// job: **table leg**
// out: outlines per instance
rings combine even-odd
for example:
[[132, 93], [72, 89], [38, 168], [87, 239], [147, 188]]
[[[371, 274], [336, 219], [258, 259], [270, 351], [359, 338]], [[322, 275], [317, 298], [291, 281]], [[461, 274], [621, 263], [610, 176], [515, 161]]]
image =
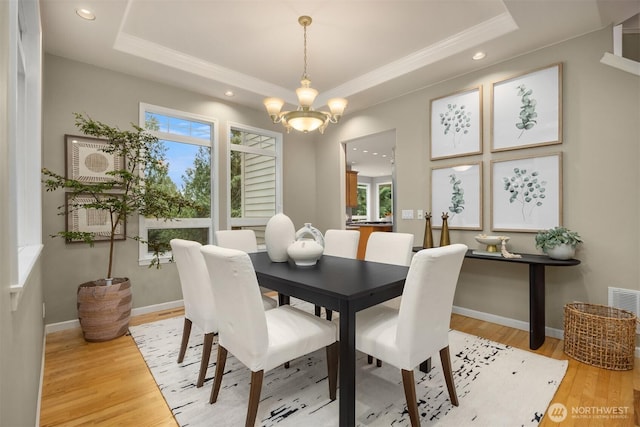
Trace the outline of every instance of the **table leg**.
[[349, 301], [340, 301], [340, 328], [339, 332], [340, 346], [339, 375], [339, 427], [348, 427], [355, 426], [355, 362], [356, 358], [355, 341], [355, 313], [350, 306]]
[[536, 350], [545, 342], [545, 266], [540, 264], [529, 264], [530, 308], [530, 348]]

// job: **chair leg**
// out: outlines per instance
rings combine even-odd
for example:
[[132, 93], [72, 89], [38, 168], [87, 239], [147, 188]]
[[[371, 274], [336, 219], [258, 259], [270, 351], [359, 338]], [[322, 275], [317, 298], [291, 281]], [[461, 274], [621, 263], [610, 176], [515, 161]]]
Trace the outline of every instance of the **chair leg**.
[[196, 386], [199, 388], [203, 386], [209, 362], [213, 343], [214, 339], [214, 333], [212, 332], [204, 335], [204, 341], [200, 369], [198, 379]]
[[339, 343], [335, 341], [334, 343], [326, 347], [328, 377], [328, 379], [330, 400], [332, 401], [336, 400], [337, 381], [338, 371], [339, 349]]
[[187, 347], [191, 330], [192, 324], [191, 320], [185, 318], [184, 321], [182, 340], [180, 349], [178, 357], [178, 364], [183, 362]]
[[214, 382], [211, 393], [209, 403], [216, 403], [217, 399], [220, 388], [226, 362], [227, 356], [227, 351], [223, 346], [218, 346], [218, 349], [215, 375]]
[[262, 371], [254, 372], [252, 370], [251, 380], [249, 401], [246, 420], [245, 427], [254, 427], [257, 414], [258, 405], [259, 403], [264, 374], [264, 370], [260, 370]]
[[454, 406], [458, 406], [459, 404], [454, 381], [453, 377], [451, 361], [450, 357], [449, 346], [446, 346], [440, 350], [440, 357], [447, 386], [451, 402]]
[[376, 359], [376, 365], [377, 367], [381, 367], [382, 365], [382, 361], [380, 359]]
[[367, 355], [367, 362], [368, 364], [372, 364], [373, 362], [373, 357], [369, 355]]
[[325, 307], [326, 314], [326, 318], [329, 322], [330, 321], [332, 320], [332, 310], [326, 309]]
[[315, 316], [320, 317], [321, 315], [321, 306], [315, 305], [314, 310], [315, 308]]
[[406, 370], [402, 369], [402, 376], [407, 408], [409, 414], [412, 427], [420, 427], [420, 420], [418, 408], [417, 403], [413, 370]]

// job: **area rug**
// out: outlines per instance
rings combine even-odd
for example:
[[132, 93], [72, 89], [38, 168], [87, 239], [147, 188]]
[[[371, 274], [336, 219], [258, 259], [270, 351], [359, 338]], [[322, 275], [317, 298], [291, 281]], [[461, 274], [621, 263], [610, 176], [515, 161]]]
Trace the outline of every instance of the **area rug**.
[[[567, 369], [567, 361], [559, 361], [453, 330], [450, 334], [450, 348], [459, 403], [457, 408], [450, 403], [438, 355], [432, 359], [433, 370], [427, 374], [415, 371], [417, 393], [422, 426], [534, 426], [539, 424]], [[217, 343], [213, 348], [205, 386], [196, 388], [202, 345], [202, 335], [194, 325], [184, 362], [178, 365], [177, 360], [184, 318], [179, 317], [131, 327], [130, 331], [157, 384], [180, 426], [244, 426], [249, 390], [250, 371], [229, 353], [217, 404], [208, 404], [215, 368]], [[323, 349], [291, 362], [289, 370], [281, 367], [265, 373], [256, 424], [264, 427], [277, 426], [333, 427], [338, 425], [338, 401], [329, 402], [325, 353]], [[358, 426], [409, 426], [400, 371], [385, 363], [381, 368], [366, 363], [366, 355], [359, 353], [356, 364], [356, 421]]]

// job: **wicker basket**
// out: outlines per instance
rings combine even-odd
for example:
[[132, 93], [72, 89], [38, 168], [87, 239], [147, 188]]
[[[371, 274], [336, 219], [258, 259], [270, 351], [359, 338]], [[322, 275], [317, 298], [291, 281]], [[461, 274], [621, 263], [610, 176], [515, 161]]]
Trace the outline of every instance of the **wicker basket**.
[[636, 327], [637, 318], [634, 313], [607, 306], [582, 303], [565, 304], [564, 313], [564, 350], [566, 354], [577, 360], [593, 366], [614, 370], [631, 370], [634, 366], [634, 358]]
[[100, 342], [110, 340], [122, 336], [127, 332], [130, 318], [132, 297], [131, 292], [131, 285], [128, 278], [115, 278], [112, 285], [106, 286], [105, 280], [100, 280], [84, 283], [78, 287], [77, 300], [78, 316], [85, 340], [91, 342]]

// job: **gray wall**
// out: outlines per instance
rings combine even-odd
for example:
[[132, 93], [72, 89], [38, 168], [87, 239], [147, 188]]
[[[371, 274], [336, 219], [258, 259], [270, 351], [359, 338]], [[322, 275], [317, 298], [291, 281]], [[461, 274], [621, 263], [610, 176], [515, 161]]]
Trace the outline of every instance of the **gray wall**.
[[[608, 28], [466, 75], [426, 88], [355, 114], [348, 114], [340, 125], [328, 129], [326, 136], [335, 141], [329, 148], [327, 142], [319, 140], [316, 149], [318, 180], [327, 184], [319, 188], [317, 203], [326, 211], [317, 225], [321, 228], [338, 227], [342, 221], [341, 199], [334, 197], [344, 186], [344, 156], [340, 148], [340, 142], [391, 129], [396, 129], [396, 209], [427, 209], [430, 202], [430, 167], [455, 164], [466, 160], [483, 161], [483, 233], [490, 234], [490, 160], [563, 152], [563, 225], [580, 233], [585, 242], [575, 256], [583, 261], [579, 267], [547, 268], [547, 326], [563, 329], [563, 305], [577, 300], [606, 305], [608, 285], [640, 290], [639, 214], [640, 78], [599, 63], [603, 53], [612, 50], [612, 29]], [[490, 153], [490, 96], [492, 82], [559, 62], [563, 62], [563, 110], [564, 140], [562, 144], [496, 153]], [[483, 155], [430, 162], [429, 151], [429, 100], [482, 84], [484, 101]], [[528, 272], [526, 266], [465, 260], [455, 299], [456, 306], [528, 322]], [[509, 232], [511, 251], [537, 253], [533, 233]], [[422, 242], [425, 221], [403, 220], [396, 215], [397, 231], [414, 233], [417, 242]], [[473, 238], [479, 231], [451, 230], [451, 242], [463, 242], [473, 249], [479, 246]], [[439, 232], [434, 231], [434, 238], [438, 240]]]
[[10, 180], [9, 173], [10, 156], [9, 149], [9, 120], [7, 106], [9, 40], [8, 35], [8, 2], [0, 2], [0, 237], [0, 304], [0, 426], [18, 427], [35, 425], [38, 415], [35, 409], [37, 405], [40, 375], [42, 360], [44, 326], [42, 316], [42, 291], [40, 269], [40, 262], [36, 263], [26, 284], [17, 310], [12, 312], [9, 288], [10, 284], [10, 243], [6, 237], [10, 234], [9, 223], [10, 210], [13, 205], [9, 184]]
[[[281, 131], [271, 124], [265, 112], [236, 106], [206, 96], [46, 54], [45, 59], [43, 142], [44, 167], [64, 174], [64, 134], [79, 134], [74, 125], [73, 112], [85, 113], [95, 119], [124, 129], [138, 122], [139, 103], [143, 102], [207, 116], [218, 120], [219, 162], [222, 177], [226, 177], [227, 123], [232, 122]], [[103, 277], [106, 273], [107, 244], [97, 244], [92, 248], [82, 244], [66, 244], [62, 239], [48, 237], [64, 228], [64, 217], [57, 214], [57, 208], [64, 203], [63, 191], [45, 193], [43, 201], [43, 226], [44, 240], [43, 273], [47, 280], [44, 292], [47, 310], [46, 323], [52, 323], [76, 319], [76, 288], [81, 283]], [[315, 222], [315, 178], [314, 145], [311, 136], [292, 134], [284, 137], [284, 210], [299, 228], [306, 222]], [[182, 299], [175, 264], [166, 264], [159, 270], [138, 266], [138, 247], [135, 241], [117, 242], [114, 270], [117, 277], [129, 277], [133, 284], [133, 307], [142, 307]], [[220, 195], [221, 216], [220, 227], [226, 228], [226, 179], [223, 178], [214, 188]], [[137, 217], [127, 222], [128, 234], [137, 235], [138, 224]]]

